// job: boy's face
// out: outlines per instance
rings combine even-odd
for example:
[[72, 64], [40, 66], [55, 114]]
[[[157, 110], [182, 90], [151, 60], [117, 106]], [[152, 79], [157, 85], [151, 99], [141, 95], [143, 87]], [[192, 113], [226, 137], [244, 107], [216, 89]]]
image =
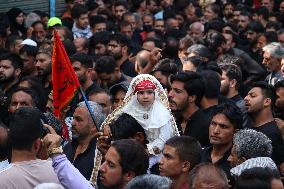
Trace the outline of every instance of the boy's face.
[[76, 20], [77, 24], [77, 28], [78, 27], [82, 29], [84, 29], [88, 27], [89, 23], [88, 14], [87, 13], [85, 14], [81, 14], [79, 18]]
[[147, 89], [145, 90], [141, 90], [137, 92], [137, 99], [140, 104], [144, 107], [148, 107], [152, 105], [155, 99], [155, 94], [153, 89]]
[[166, 176], [171, 178], [175, 178], [179, 176], [182, 172], [182, 170], [184, 163], [182, 160], [180, 160], [179, 156], [175, 148], [171, 146], [167, 145], [165, 145], [163, 150], [163, 154], [159, 162], [159, 167], [160, 175], [162, 176]]

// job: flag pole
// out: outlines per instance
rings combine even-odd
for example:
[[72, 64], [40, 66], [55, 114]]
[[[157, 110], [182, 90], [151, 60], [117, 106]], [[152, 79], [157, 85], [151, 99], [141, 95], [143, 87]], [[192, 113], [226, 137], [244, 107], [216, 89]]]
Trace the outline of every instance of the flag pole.
[[90, 114], [94, 124], [98, 132], [99, 132], [99, 129], [95, 121], [95, 118], [92, 110], [91, 109], [85, 94], [83, 90], [81, 84], [79, 88], [80, 90], [80, 92], [84, 100], [88, 110]]

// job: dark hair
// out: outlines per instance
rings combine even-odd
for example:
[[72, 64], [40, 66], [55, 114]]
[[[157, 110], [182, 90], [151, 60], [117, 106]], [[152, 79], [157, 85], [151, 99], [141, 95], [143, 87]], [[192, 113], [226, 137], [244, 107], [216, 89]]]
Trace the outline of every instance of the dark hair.
[[9, 126], [10, 126], [9, 138], [11, 142], [12, 146], [13, 149], [22, 150], [31, 150], [31, 148], [36, 139], [40, 138], [42, 136], [43, 130], [43, 126], [41, 122], [41, 114], [39, 110], [35, 108], [31, 107], [22, 107], [16, 110], [16, 111], [11, 118]]
[[105, 73], [109, 74], [113, 73], [115, 69], [117, 66], [115, 60], [112, 56], [103, 56], [101, 57], [97, 60], [95, 65], [95, 69], [97, 73]]
[[84, 5], [79, 4], [75, 4], [71, 10], [71, 15], [73, 19], [79, 19], [82, 14], [87, 14], [88, 12], [88, 8]]
[[253, 168], [244, 170], [241, 175], [240, 175], [236, 181], [235, 189], [271, 189], [271, 182], [274, 178], [276, 179], [280, 179], [279, 173], [266, 167], [267, 168], [259, 167], [255, 167]]
[[117, 0], [119, 1], [114, 2], [113, 6], [115, 7], [119, 6], [123, 6], [127, 11], [128, 9], [128, 3], [126, 1], [122, 0]]
[[123, 140], [118, 140], [113, 143], [112, 143], [111, 147], [115, 148], [120, 157], [120, 164], [122, 168], [122, 172], [125, 173], [129, 171], [133, 171], [135, 174], [135, 176], [146, 174], [149, 166], [149, 158], [147, 153], [143, 146], [134, 140], [132, 139], [121, 139]]
[[273, 107], [275, 103], [276, 97], [275, 90], [274, 92], [273, 86], [269, 85], [267, 82], [263, 81], [260, 81], [256, 82], [252, 84], [252, 88], [259, 87], [257, 88], [261, 88], [262, 94], [265, 98], [270, 98], [272, 102], [271, 101], [271, 106]]
[[121, 31], [121, 28], [129, 26], [132, 28], [132, 26], [130, 22], [126, 21], [124, 21], [124, 20], [120, 22], [119, 27]]
[[190, 170], [194, 168], [199, 162], [200, 164], [202, 151], [200, 143], [193, 137], [187, 136], [174, 136], [166, 141], [165, 145], [167, 145], [173, 147], [177, 153], [179, 157], [182, 161], [188, 161], [190, 164]]
[[242, 10], [240, 14], [240, 16], [244, 16], [249, 17], [249, 20], [251, 18], [251, 14], [246, 10]]
[[243, 118], [242, 117], [242, 113], [238, 107], [235, 104], [231, 103], [225, 103], [217, 106], [215, 110], [212, 114], [212, 118], [213, 117], [218, 114], [221, 114], [225, 115], [230, 122], [234, 127], [234, 129], [241, 129], [242, 127], [242, 122]]
[[108, 31], [102, 31], [100, 32], [96, 32], [90, 39], [90, 47], [91, 47], [95, 48], [96, 45], [100, 43], [106, 45], [109, 43], [109, 37], [110, 35]]
[[210, 30], [214, 30], [218, 32], [222, 32], [222, 30], [224, 23], [222, 21], [218, 20], [211, 20], [205, 24], [205, 33], [206, 33]]
[[80, 62], [83, 67], [86, 68], [93, 68], [93, 61], [92, 57], [84, 53], [78, 53], [74, 54], [71, 58], [71, 62], [74, 63], [76, 61]]
[[103, 17], [98, 15], [96, 16], [92, 16], [90, 19], [90, 26], [93, 28], [96, 24], [107, 23], [106, 19]]
[[20, 49], [19, 53], [20, 55], [25, 53], [29, 56], [31, 56], [35, 57], [37, 54], [38, 48], [34, 46], [29, 45], [25, 45]]
[[3, 60], [7, 60], [11, 61], [12, 65], [15, 68], [13, 69], [18, 69], [18, 68], [22, 70], [23, 68], [23, 64], [22, 60], [19, 55], [11, 53], [6, 53], [1, 55], [0, 56], [0, 61]]
[[222, 70], [226, 72], [226, 76], [228, 77], [230, 81], [234, 79], [235, 79], [237, 83], [236, 84], [236, 89], [239, 90], [241, 89], [242, 83], [242, 73], [240, 69], [237, 65], [233, 64], [219, 64], [219, 66]]
[[208, 36], [207, 34], [206, 43], [209, 49], [213, 52], [224, 43], [226, 43], [226, 39], [225, 38], [221, 33], [217, 32], [212, 32], [214, 33], [210, 33]]
[[194, 102], [198, 105], [200, 102], [204, 94], [205, 89], [205, 85], [204, 80], [201, 75], [195, 72], [181, 72], [176, 75], [171, 76], [170, 81], [172, 84], [174, 80], [175, 81], [178, 81], [184, 83], [184, 87], [188, 95], [195, 95], [196, 97], [196, 101]]
[[76, 47], [73, 42], [69, 39], [65, 39], [62, 43], [63, 43], [64, 47], [66, 50], [67, 55], [70, 57], [74, 55], [77, 51]]
[[218, 72], [216, 72], [212, 70], [202, 70], [201, 73], [205, 80], [205, 89], [204, 96], [210, 99], [218, 98], [219, 94], [220, 94], [220, 90], [221, 82], [219, 77], [217, 73]]
[[124, 34], [120, 33], [117, 33], [110, 36], [110, 41], [115, 41], [122, 46], [126, 46], [129, 47], [131, 41], [130, 41], [129, 37]]
[[55, 29], [59, 30], [63, 30], [64, 32], [64, 41], [63, 42], [67, 40], [68, 39], [72, 42], [74, 39], [72, 31], [66, 26], [55, 26]]
[[238, 37], [238, 35], [234, 32], [230, 30], [226, 30], [225, 32], [224, 30], [224, 34], [228, 34], [232, 36], [232, 41], [237, 44], [239, 40]]
[[278, 37], [276, 32], [272, 31], [267, 31], [269, 32], [265, 32], [258, 37], [259, 39], [260, 36], [264, 36], [266, 38], [267, 44], [271, 43], [272, 42], [278, 42]]
[[15, 89], [8, 100], [9, 104], [11, 103], [12, 97], [14, 94], [20, 91], [21, 91], [31, 96], [32, 100], [32, 103], [34, 107], [39, 108], [41, 107], [40, 104], [39, 96], [42, 95], [36, 91], [35, 90], [30, 88], [18, 87], [17, 89], [16, 87], [16, 91]]
[[258, 16], [261, 15], [262, 15], [264, 20], [268, 20], [269, 16], [269, 9], [268, 11], [267, 7], [263, 6], [258, 7], [255, 11], [255, 12]]
[[274, 88], [275, 90], [281, 87], [284, 88], [284, 80], [281, 80], [277, 82], [276, 83], [274, 86]]
[[[177, 65], [176, 65], [174, 60], [172, 59], [167, 58], [160, 60], [158, 64], [154, 67], [152, 73], [157, 72], [155, 71], [159, 71], [163, 74], [161, 75], [164, 75], [168, 77], [173, 74], [174, 75], [178, 74], [177, 73], [177, 69], [178, 71]], [[146, 64], [145, 65], [146, 67]]]
[[[34, 93], [36, 97], [31, 96], [35, 102], [36, 107], [37, 107], [43, 112], [44, 112], [46, 107], [47, 97], [45, 95], [41, 95], [39, 94], [44, 94], [44, 89], [41, 83], [40, 82], [39, 78], [32, 76], [25, 76], [21, 78], [20, 82], [27, 81], [29, 85], [28, 89], [32, 90], [32, 93], [31, 91], [30, 95], [34, 95]], [[22, 86], [21, 90], [23, 88]], [[37, 101], [38, 98], [38, 103]]]
[[191, 56], [193, 57], [189, 57], [184, 60], [187, 62], [191, 62], [197, 69], [200, 65], [201, 67], [205, 62], [202, 60], [203, 59], [198, 56]]
[[282, 25], [280, 22], [272, 21], [268, 21], [270, 22], [267, 22], [265, 29], [269, 29], [272, 28], [276, 30], [274, 31], [277, 31], [281, 29]]
[[223, 24], [223, 28], [226, 27], [230, 27], [233, 31], [233, 32], [237, 33], [238, 29], [238, 27], [235, 23], [229, 22], [227, 22]]
[[139, 10], [140, 7], [142, 2], [143, 4], [143, 2], [147, 0], [131, 0], [132, 5], [131, 10], [132, 8], [132, 12], [136, 12], [138, 8]]
[[220, 6], [214, 3], [207, 5], [206, 7], [210, 8], [215, 14], [219, 15], [220, 13]]
[[252, 31], [257, 33], [261, 33], [265, 31], [263, 30], [265, 30], [263, 26], [260, 22], [256, 21], [252, 21], [248, 24], [246, 32], [247, 31]]
[[7, 43], [6, 41], [6, 46], [8, 49], [13, 46], [15, 46], [17, 40], [22, 40], [22, 38], [20, 36], [16, 35], [10, 35], [8, 38]]
[[132, 137], [134, 137], [137, 132], [141, 132], [142, 133], [147, 141], [145, 132], [143, 128], [137, 121], [137, 120], [130, 115], [123, 113], [123, 114], [119, 116], [117, 120], [116, 120], [110, 124], [110, 128], [112, 132], [113, 139], [116, 140], [125, 139], [129, 139]]

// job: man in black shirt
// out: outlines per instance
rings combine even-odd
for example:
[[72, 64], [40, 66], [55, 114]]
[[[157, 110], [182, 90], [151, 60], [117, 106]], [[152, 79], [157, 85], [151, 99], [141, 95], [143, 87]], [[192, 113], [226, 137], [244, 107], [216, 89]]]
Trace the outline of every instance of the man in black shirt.
[[121, 72], [128, 76], [133, 77], [134, 77], [138, 74], [135, 71], [135, 67], [134, 63], [130, 62], [128, 58], [129, 56], [129, 52], [130, 40], [126, 35], [118, 33], [111, 36], [110, 35], [110, 40], [108, 46], [108, 51], [109, 55], [113, 56], [116, 61], [116, 65], [120, 68]]
[[8, 100], [12, 95], [14, 91], [17, 87], [19, 80], [23, 67], [23, 63], [21, 59], [18, 55], [9, 53], [5, 53], [0, 56], [0, 120], [2, 120], [7, 126], [9, 121], [7, 118], [9, 117], [8, 110], [9, 103]]
[[221, 86], [220, 90], [221, 94], [225, 96], [227, 98], [232, 100], [235, 104], [235, 105], [239, 107], [242, 112], [243, 116], [243, 126], [246, 127], [247, 121], [247, 117], [244, 100], [240, 94], [239, 91], [241, 89], [242, 75], [240, 68], [237, 65], [233, 64], [223, 63], [225, 64], [219, 64], [220, 67], [222, 71], [221, 82]]
[[[72, 65], [77, 77], [84, 92], [87, 98], [88, 98], [91, 92], [99, 89], [99, 86], [97, 86], [96, 82], [92, 81], [93, 62], [92, 57], [88, 55], [83, 53], [78, 53], [74, 55], [71, 58]], [[70, 110], [67, 115], [72, 115], [76, 108], [78, 103], [84, 100], [80, 92], [73, 99], [70, 105]]]
[[230, 176], [230, 169], [231, 167], [227, 157], [229, 157], [232, 145], [234, 133], [242, 127], [242, 117], [241, 112], [238, 107], [229, 103], [225, 103], [227, 104], [218, 105], [212, 115], [212, 119], [211, 123], [209, 127], [209, 139], [212, 146], [204, 149], [202, 157], [202, 162], [209, 162], [217, 165], [221, 167], [228, 176]]
[[265, 82], [258, 82], [253, 85], [252, 90], [250, 90], [245, 98], [246, 109], [248, 114], [251, 118], [253, 122], [252, 129], [254, 129], [265, 134], [269, 137], [272, 142], [273, 149], [272, 158], [280, 168], [281, 172], [284, 173], [284, 143], [281, 134], [273, 117], [272, 112], [272, 107], [275, 101], [275, 94], [272, 88]]
[[204, 86], [205, 86], [203, 81], [202, 76], [195, 72], [191, 72], [185, 73], [183, 72], [171, 77], [170, 81], [172, 90], [169, 93], [169, 98], [170, 106], [171, 110], [177, 112], [175, 113], [180, 114], [180, 116], [176, 116], [179, 129], [182, 135], [186, 135], [194, 137], [200, 142], [202, 146], [209, 146], [208, 133], [208, 127], [210, 123], [209, 119], [202, 111], [198, 106], [203, 95], [204, 91]]
[[131, 79], [122, 73], [121, 72], [118, 66], [116, 65], [115, 60], [112, 56], [102, 56], [96, 61], [95, 70], [96, 71], [101, 82], [101, 87], [103, 88], [110, 89], [113, 85], [126, 81]]
[[93, 112], [95, 118], [94, 122], [92, 119], [90, 113], [87, 108], [85, 102], [80, 102], [73, 115], [72, 130], [72, 141], [64, 147], [64, 152], [69, 160], [80, 172], [88, 181], [90, 179], [94, 164], [94, 160], [96, 147], [96, 140], [95, 135], [97, 132], [96, 126], [99, 128], [103, 121], [105, 117], [101, 106], [94, 102], [89, 101], [90, 106]]

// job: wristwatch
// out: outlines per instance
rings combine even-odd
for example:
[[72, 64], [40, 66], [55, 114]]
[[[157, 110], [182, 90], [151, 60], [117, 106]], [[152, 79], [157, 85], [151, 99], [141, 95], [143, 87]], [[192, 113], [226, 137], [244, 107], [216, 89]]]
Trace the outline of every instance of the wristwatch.
[[58, 154], [62, 154], [63, 153], [63, 149], [61, 145], [60, 147], [59, 147], [48, 149], [48, 156], [51, 157], [53, 155]]

